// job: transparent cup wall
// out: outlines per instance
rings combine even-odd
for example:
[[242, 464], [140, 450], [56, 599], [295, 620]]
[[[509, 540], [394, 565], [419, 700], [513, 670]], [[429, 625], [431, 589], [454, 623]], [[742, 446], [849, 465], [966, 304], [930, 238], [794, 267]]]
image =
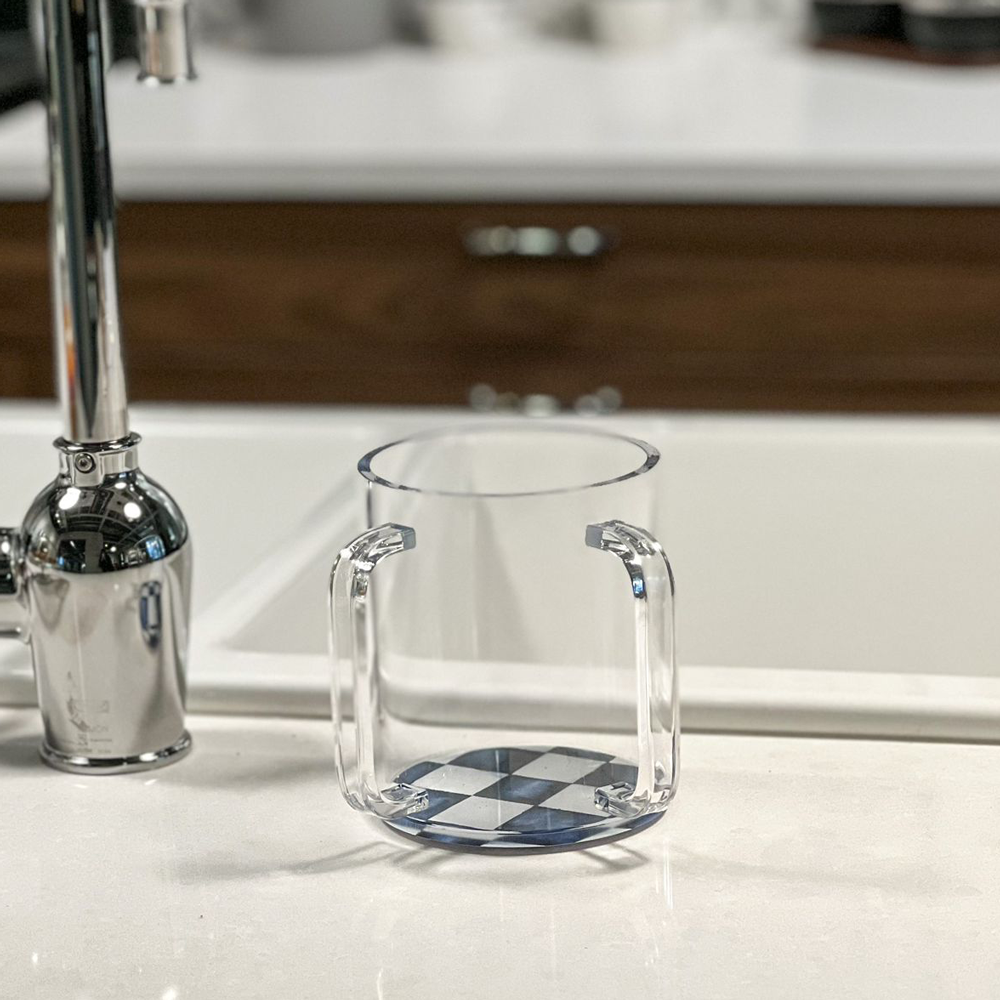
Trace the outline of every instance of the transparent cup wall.
[[672, 579], [667, 561], [653, 534], [659, 454], [646, 443], [585, 428], [541, 426], [525, 422], [429, 433], [377, 449], [358, 464], [366, 483], [367, 530], [342, 551], [331, 578], [331, 631], [337, 763], [342, 789], [351, 806], [381, 818], [403, 833], [456, 847], [550, 849], [623, 835], [655, 821], [676, 792], [678, 773], [678, 706], [673, 648]]

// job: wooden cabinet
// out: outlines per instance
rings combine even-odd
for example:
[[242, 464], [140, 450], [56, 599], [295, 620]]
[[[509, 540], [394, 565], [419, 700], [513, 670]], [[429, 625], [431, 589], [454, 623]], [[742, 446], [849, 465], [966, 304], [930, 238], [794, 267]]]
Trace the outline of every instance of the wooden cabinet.
[[[472, 384], [485, 381], [504, 391], [550, 393], [568, 401], [605, 383], [621, 389], [627, 406], [741, 409], [1000, 411], [1000, 208], [607, 205], [125, 204], [120, 210], [122, 303], [131, 394], [137, 399], [355, 403], [460, 404]], [[0, 395], [48, 396], [52, 389], [45, 205], [4, 203], [0, 208]], [[615, 237], [611, 251], [594, 258], [476, 258], [464, 246], [470, 229], [503, 226], [594, 227]]]

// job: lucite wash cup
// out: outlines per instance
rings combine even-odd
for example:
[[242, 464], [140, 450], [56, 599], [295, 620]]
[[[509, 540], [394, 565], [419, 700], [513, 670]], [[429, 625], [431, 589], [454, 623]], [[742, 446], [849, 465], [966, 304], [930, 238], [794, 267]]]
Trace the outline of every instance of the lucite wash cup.
[[369, 528], [340, 551], [330, 582], [332, 695], [337, 770], [343, 794], [353, 808], [380, 818], [399, 832], [447, 846], [507, 851], [564, 848], [620, 837], [655, 822], [678, 790], [679, 708], [674, 646], [672, 573], [653, 531], [659, 452], [645, 442], [585, 426], [542, 424], [528, 419], [424, 433], [377, 448], [360, 460]]

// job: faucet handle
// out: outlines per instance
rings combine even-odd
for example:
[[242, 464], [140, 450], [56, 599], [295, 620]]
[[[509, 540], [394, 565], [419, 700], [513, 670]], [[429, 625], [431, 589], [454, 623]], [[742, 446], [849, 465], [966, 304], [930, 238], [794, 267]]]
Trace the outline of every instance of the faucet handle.
[[153, 85], [174, 83], [194, 80], [196, 76], [192, 58], [189, 7], [188, 0], [134, 0], [136, 8], [136, 27], [140, 68], [139, 81]]
[[0, 637], [27, 639], [27, 622], [25, 610], [21, 564], [21, 545], [20, 534], [18, 529], [0, 528]]

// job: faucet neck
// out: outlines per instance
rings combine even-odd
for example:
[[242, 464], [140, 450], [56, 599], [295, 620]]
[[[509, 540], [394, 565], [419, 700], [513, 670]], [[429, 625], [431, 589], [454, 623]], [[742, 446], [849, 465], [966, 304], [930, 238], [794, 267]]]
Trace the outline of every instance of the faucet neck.
[[48, 71], [48, 119], [51, 189], [50, 245], [54, 312], [55, 349], [59, 391], [63, 406], [65, 438], [72, 442], [93, 443], [125, 439], [129, 432], [118, 301], [117, 248], [113, 186], [106, 116], [104, 47], [102, 43], [102, 9], [106, 0], [44, 0], [46, 55]]

